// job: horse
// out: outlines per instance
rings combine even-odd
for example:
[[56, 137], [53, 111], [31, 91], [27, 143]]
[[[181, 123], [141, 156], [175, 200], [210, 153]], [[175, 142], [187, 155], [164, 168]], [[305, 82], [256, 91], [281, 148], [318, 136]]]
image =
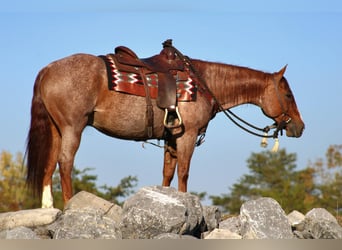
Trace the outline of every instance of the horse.
[[146, 101], [145, 97], [109, 90], [107, 70], [104, 60], [95, 55], [79, 53], [63, 58], [53, 62], [41, 69], [37, 76], [34, 84], [31, 108], [31, 119], [26, 148], [27, 166], [27, 174], [26, 181], [29, 186], [41, 199], [43, 208], [53, 207], [52, 176], [58, 163], [61, 180], [62, 194], [65, 205], [73, 196], [71, 175], [74, 162], [74, 158], [80, 144], [82, 132], [86, 126], [91, 126], [109, 136], [126, 140], [145, 141], [149, 139], [165, 140], [163, 176], [162, 186], [170, 186], [177, 166], [178, 184], [178, 191], [187, 192], [187, 184], [189, 173], [190, 163], [198, 136], [206, 130], [209, 123], [216, 113], [244, 104], [252, 104], [260, 107], [264, 115], [274, 120], [275, 124], [281, 124], [288, 137], [301, 137], [305, 126], [297, 107], [294, 96], [284, 75], [287, 66], [274, 73], [269, 73], [245, 67], [190, 58], [188, 60], [196, 71], [199, 78], [206, 83], [211, 99], [206, 92], [198, 91], [196, 101], [184, 102], [178, 102], [178, 110], [182, 117], [182, 126], [175, 128], [165, 136], [164, 116], [166, 111], [156, 106], [156, 100], [151, 100], [153, 111], [153, 137], [147, 136], [146, 131]]

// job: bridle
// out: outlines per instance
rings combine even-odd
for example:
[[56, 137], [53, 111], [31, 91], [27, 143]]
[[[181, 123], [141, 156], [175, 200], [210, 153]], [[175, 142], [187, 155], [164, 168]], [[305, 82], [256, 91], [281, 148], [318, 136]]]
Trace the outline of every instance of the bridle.
[[[205, 81], [201, 79], [201, 83], [205, 86], [210, 93], [213, 99], [218, 107], [218, 111], [222, 111], [229, 120], [230, 120], [237, 126], [243, 130], [255, 136], [265, 138], [269, 138], [278, 139], [279, 132], [283, 136], [283, 131], [286, 127], [292, 120], [290, 116], [287, 113], [288, 110], [284, 107], [283, 101], [279, 92], [279, 89], [275, 79], [273, 80], [275, 89], [277, 94], [277, 98], [279, 102], [282, 112], [279, 116], [270, 117], [274, 120], [280, 116], [284, 118], [280, 122], [276, 122], [263, 128], [258, 127], [248, 122], [237, 115], [229, 109], [224, 109], [223, 107], [214, 95], [207, 86]], [[268, 135], [269, 131], [275, 129], [272, 135]], [[256, 132], [252, 131], [251, 129], [262, 132], [263, 134]], [[239, 121], [247, 126], [244, 126], [237, 121]]]

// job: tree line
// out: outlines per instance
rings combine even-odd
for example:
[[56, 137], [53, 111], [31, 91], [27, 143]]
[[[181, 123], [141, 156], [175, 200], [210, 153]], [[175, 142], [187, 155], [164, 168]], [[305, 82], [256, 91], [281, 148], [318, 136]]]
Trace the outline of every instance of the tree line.
[[[0, 155], [0, 212], [15, 211], [25, 209], [39, 208], [42, 202], [30, 192], [27, 188], [26, 183], [26, 167], [24, 163], [23, 153], [18, 153], [14, 156], [10, 153], [6, 151], [2, 151]], [[74, 167], [72, 172], [73, 188], [74, 192], [86, 191], [94, 194], [116, 204], [122, 205], [120, 199], [128, 196], [133, 193], [138, 180], [136, 176], [128, 176], [124, 178], [115, 186], [104, 185], [100, 186], [97, 185], [97, 176], [90, 173], [93, 169], [91, 168], [86, 168], [82, 170]], [[60, 182], [60, 177], [58, 171], [56, 171], [53, 176], [53, 185], [54, 207], [61, 209], [63, 209], [63, 205], [62, 192]]]
[[228, 194], [223, 194], [219, 196], [210, 196], [213, 204], [223, 207], [222, 209], [231, 214], [238, 214], [241, 206], [245, 201], [261, 197], [271, 197], [277, 200], [286, 213], [296, 210], [305, 213], [314, 208], [320, 207], [326, 209], [342, 222], [342, 168], [342, 145], [330, 145], [327, 150], [324, 158], [318, 158], [312, 162], [310, 160], [305, 168], [298, 169], [296, 165], [296, 159], [297, 157], [295, 153], [287, 153], [285, 149], [280, 150], [277, 154], [267, 151], [260, 153], [253, 153], [247, 161], [249, 172], [241, 177], [229, 190]]
[[[241, 177], [238, 181], [229, 188], [228, 193], [208, 196], [213, 205], [220, 206], [225, 213], [238, 214], [241, 206], [245, 201], [261, 197], [271, 197], [278, 201], [286, 213], [296, 210], [305, 213], [315, 207], [322, 207], [338, 217], [342, 214], [342, 145], [330, 145], [325, 153], [325, 157], [321, 157], [309, 162], [306, 167], [298, 169], [296, 163], [298, 156], [294, 153], [287, 153], [284, 148], [276, 153], [268, 151], [253, 153], [246, 161], [249, 172]], [[26, 169], [22, 153], [18, 153], [14, 156], [5, 150], [0, 153], [0, 212], [13, 211], [23, 209], [36, 208], [40, 206], [40, 201], [27, 191], [25, 183]], [[133, 193], [138, 181], [137, 176], [129, 176], [124, 178], [115, 186], [97, 186], [97, 176], [90, 173], [93, 169], [88, 167], [82, 170], [74, 168], [73, 173], [73, 186], [75, 193], [82, 190], [90, 192], [109, 201], [120, 204], [120, 199], [127, 197]], [[54, 206], [58, 208], [63, 208], [59, 175], [57, 171], [53, 176]], [[201, 198], [205, 198], [208, 194], [204, 192], [196, 192]]]

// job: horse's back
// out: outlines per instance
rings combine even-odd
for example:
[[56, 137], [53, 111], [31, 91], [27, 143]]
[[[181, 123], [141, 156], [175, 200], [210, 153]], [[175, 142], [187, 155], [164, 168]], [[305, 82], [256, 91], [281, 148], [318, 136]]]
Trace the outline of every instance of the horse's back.
[[63, 75], [67, 77], [80, 77], [80, 74], [84, 75], [84, 77], [94, 76], [94, 73], [101, 73], [101, 70], [105, 70], [103, 61], [99, 57], [90, 54], [78, 53], [79, 54], [74, 54], [60, 59], [50, 63], [46, 67], [55, 74], [59, 74]]
[[51, 63], [41, 70], [44, 71], [44, 78], [42, 83], [42, 88], [46, 90], [50, 93], [56, 93], [60, 92], [66, 94], [69, 92], [73, 93], [86, 94], [89, 92], [94, 91], [99, 88], [99, 82], [103, 82], [106, 81], [106, 70], [104, 64], [102, 60], [96, 56], [88, 54], [75, 54], [55, 61]]

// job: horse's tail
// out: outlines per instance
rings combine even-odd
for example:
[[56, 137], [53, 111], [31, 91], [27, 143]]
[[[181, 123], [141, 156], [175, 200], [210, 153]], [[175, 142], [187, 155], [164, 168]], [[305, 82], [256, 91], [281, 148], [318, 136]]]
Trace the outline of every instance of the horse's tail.
[[26, 183], [30, 189], [32, 189], [34, 195], [36, 195], [40, 198], [42, 197], [43, 183], [45, 168], [47, 166], [48, 160], [52, 146], [52, 136], [51, 127], [52, 123], [49, 117], [49, 115], [41, 97], [40, 90], [40, 86], [44, 76], [46, 69], [42, 69], [39, 73], [35, 81], [31, 109], [31, 120], [30, 127], [27, 139], [26, 155], [27, 159], [27, 172]]

